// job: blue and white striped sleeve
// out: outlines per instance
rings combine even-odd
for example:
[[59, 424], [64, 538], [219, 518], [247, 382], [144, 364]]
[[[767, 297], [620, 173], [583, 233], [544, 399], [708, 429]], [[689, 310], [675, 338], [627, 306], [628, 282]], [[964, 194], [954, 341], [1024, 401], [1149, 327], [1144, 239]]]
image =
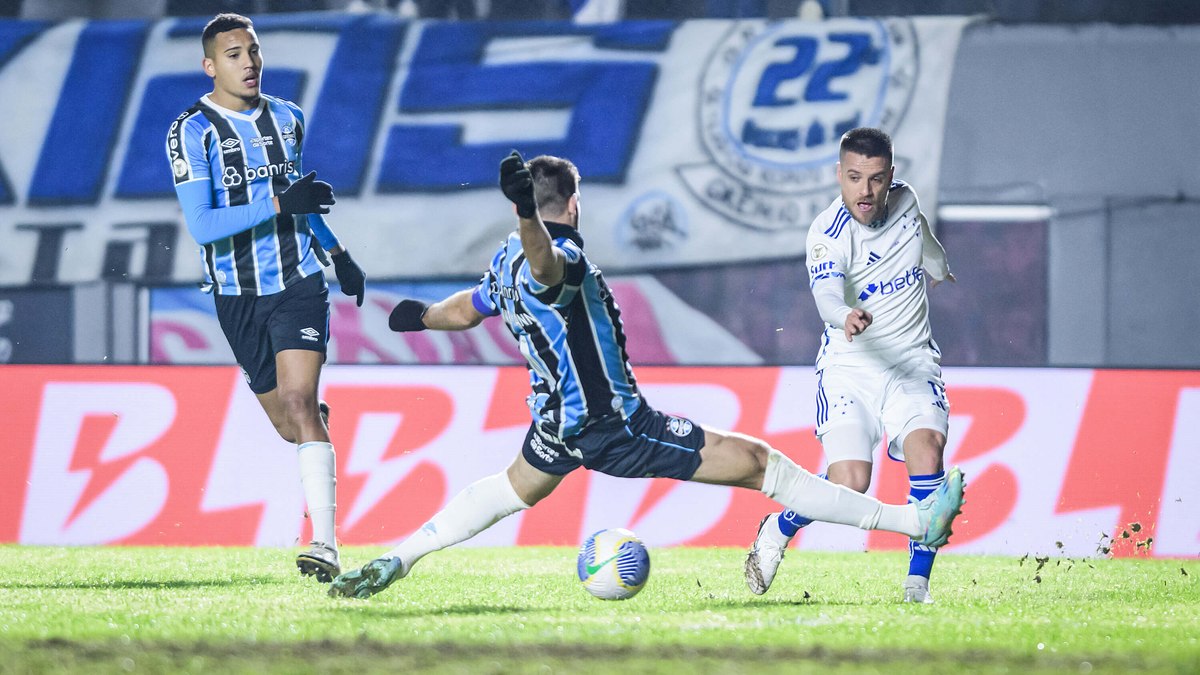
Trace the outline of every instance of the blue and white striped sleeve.
[[175, 188], [189, 232], [199, 244], [204, 245], [235, 235], [275, 216], [273, 200], [262, 200], [244, 205], [219, 208], [213, 208], [214, 185], [209, 166], [203, 129], [191, 120], [177, 121], [168, 134], [167, 151], [175, 182]]
[[564, 238], [554, 241], [555, 246], [562, 250], [565, 256], [564, 276], [555, 286], [547, 286], [536, 281], [528, 270], [528, 264], [522, 265], [522, 282], [539, 301], [554, 307], [563, 307], [570, 303], [578, 293], [589, 267], [585, 253], [573, 242]]

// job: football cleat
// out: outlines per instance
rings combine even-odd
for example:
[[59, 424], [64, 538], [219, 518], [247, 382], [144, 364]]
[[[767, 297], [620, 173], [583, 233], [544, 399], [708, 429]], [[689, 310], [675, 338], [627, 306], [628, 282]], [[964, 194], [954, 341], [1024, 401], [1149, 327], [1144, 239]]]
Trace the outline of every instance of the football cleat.
[[753, 594], [762, 595], [769, 589], [780, 565], [790, 539], [783, 536], [773, 524], [780, 514], [772, 513], [767, 515], [761, 520], [756, 538], [746, 558], [744, 569], [745, 582]]
[[964, 500], [964, 478], [958, 466], [951, 468], [944, 483], [928, 496], [917, 503], [918, 516], [923, 532], [922, 537], [912, 539], [918, 544], [935, 548], [939, 548], [945, 545], [952, 533], [952, 521], [960, 514]]
[[338, 576], [331, 585], [328, 594], [332, 597], [343, 597], [365, 599], [384, 590], [395, 581], [404, 577], [408, 572], [400, 558], [379, 558], [371, 561], [359, 569]]
[[296, 564], [302, 576], [315, 576], [320, 583], [329, 583], [341, 573], [338, 551], [323, 542], [312, 541], [308, 550], [299, 554], [296, 559]]
[[903, 602], [908, 603], [934, 604], [933, 598], [929, 590], [929, 579], [918, 575], [909, 575], [903, 585]]

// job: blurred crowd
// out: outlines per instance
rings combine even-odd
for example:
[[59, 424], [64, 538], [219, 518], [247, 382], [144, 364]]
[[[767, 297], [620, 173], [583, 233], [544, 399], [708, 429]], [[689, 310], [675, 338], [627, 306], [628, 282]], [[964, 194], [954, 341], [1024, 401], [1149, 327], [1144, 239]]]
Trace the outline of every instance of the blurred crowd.
[[1200, 23], [1200, 2], [1187, 0], [1075, 0], [1066, 3], [1051, 0], [0, 0], [0, 16], [36, 19], [161, 17], [166, 16], [210, 16], [224, 11], [254, 16], [266, 13], [321, 11], [366, 12], [390, 12], [407, 18], [475, 20], [568, 20], [611, 21], [625, 19], [769, 18], [798, 17], [813, 20], [831, 16], [880, 16], [952, 14], [985, 16], [998, 21], [1018, 23], [1062, 23], [1101, 22], [1127, 24], [1181, 24]]
[[211, 16], [225, 11], [254, 16], [269, 13], [321, 11], [364, 12], [390, 12], [406, 18], [485, 20], [569, 20], [585, 12], [599, 20], [764, 17], [797, 17], [802, 7], [816, 18], [833, 13], [846, 13], [848, 0], [0, 0], [0, 16], [37, 19], [159, 17], [168, 16]]

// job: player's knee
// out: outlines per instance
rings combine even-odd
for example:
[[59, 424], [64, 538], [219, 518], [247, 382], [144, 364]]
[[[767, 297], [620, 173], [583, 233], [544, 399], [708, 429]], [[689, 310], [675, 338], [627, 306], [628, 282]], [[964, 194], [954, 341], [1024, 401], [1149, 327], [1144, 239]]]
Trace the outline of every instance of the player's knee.
[[317, 403], [309, 393], [304, 391], [286, 391], [280, 390], [279, 399], [284, 415], [284, 424], [294, 427], [306, 420], [319, 415]]
[[865, 493], [870, 486], [871, 478], [871, 465], [865, 462], [861, 463], [856, 462], [852, 464], [840, 462], [829, 466], [827, 473], [828, 481], [844, 486], [861, 493]]
[[946, 436], [937, 430], [929, 429], [915, 429], [904, 438], [903, 445], [906, 461], [915, 462], [922, 465], [939, 463], [943, 456], [946, 443]]
[[746, 474], [743, 478], [742, 485], [755, 489], [761, 486], [766, 472], [770, 453], [773, 449], [761, 440], [747, 437], [744, 450], [746, 458]]

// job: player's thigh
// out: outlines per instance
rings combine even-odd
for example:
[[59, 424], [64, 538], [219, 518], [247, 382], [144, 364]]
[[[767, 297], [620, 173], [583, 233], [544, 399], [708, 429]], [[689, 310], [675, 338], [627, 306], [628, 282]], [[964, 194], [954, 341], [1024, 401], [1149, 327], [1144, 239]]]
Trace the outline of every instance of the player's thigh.
[[539, 430], [536, 424], [530, 424], [522, 446], [521, 456], [524, 464], [541, 473], [561, 477], [582, 466], [581, 457], [567, 448], [560, 440]]
[[[290, 350], [313, 352], [318, 356], [296, 360], [297, 372], [287, 374], [302, 379], [317, 373], [325, 358], [329, 334], [329, 311], [328, 288], [322, 275], [313, 275], [282, 291], [277, 304], [266, 318], [267, 328], [270, 334], [271, 346], [275, 354]], [[316, 369], [311, 366], [315, 361]]]
[[[260, 296], [244, 295], [230, 296], [216, 295], [214, 299], [217, 318], [237, 363], [252, 391], [260, 397], [277, 388], [276, 367], [270, 332], [265, 318], [279, 299], [273, 296]], [[264, 407], [270, 415], [271, 410], [265, 403]]]
[[880, 412], [884, 382], [882, 370], [874, 368], [854, 368], [834, 366], [818, 372], [816, 435], [822, 443], [827, 465], [848, 460], [871, 462], [874, 451], [883, 441], [884, 426]]
[[906, 442], [910, 434], [917, 430], [930, 430], [936, 433], [931, 438], [941, 438], [943, 446], [948, 429], [949, 404], [941, 374], [940, 366], [930, 358], [922, 356], [910, 360], [896, 367], [886, 387], [883, 409], [883, 424], [889, 440], [888, 452], [895, 459], [904, 461]]
[[564, 440], [566, 447], [586, 468], [617, 477], [659, 477], [687, 480], [691, 479], [701, 462], [701, 450], [705, 447], [706, 435], [703, 429], [687, 418], [661, 413], [645, 403], [627, 420], [616, 416], [590, 424], [581, 434]]
[[752, 489], [761, 489], [770, 448], [764, 441], [744, 434], [704, 427], [705, 443], [700, 452], [700, 464], [690, 479], [696, 482], [745, 487]]

